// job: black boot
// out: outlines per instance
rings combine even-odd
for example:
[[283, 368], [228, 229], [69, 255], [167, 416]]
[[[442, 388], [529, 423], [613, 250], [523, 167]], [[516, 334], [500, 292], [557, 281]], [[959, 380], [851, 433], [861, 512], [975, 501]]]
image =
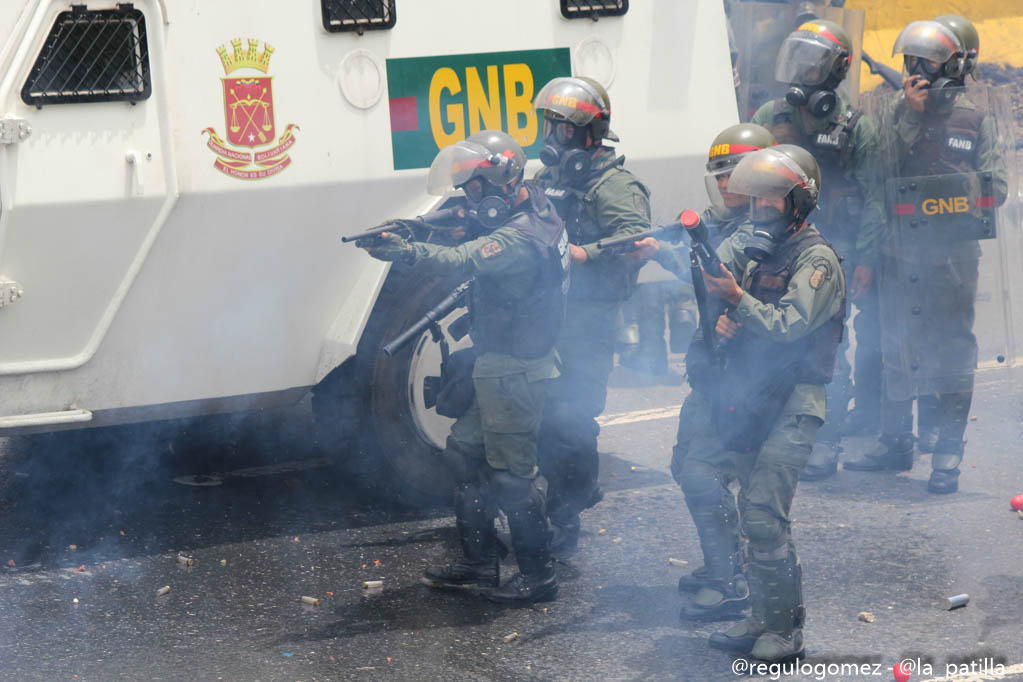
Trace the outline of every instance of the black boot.
[[932, 456], [932, 471], [927, 488], [929, 492], [940, 494], [949, 494], [958, 491], [959, 465], [963, 457], [965, 441], [938, 440]]
[[504, 509], [507, 515], [514, 548], [520, 572], [504, 584], [486, 591], [485, 596], [492, 601], [501, 603], [528, 604], [556, 599], [558, 591], [558, 583], [550, 550], [551, 534], [547, 517], [546, 500], [542, 486], [532, 482], [528, 495], [523, 498], [507, 500], [515, 495], [505, 493]]
[[711, 581], [706, 566], [700, 566], [689, 574], [681, 576], [678, 583], [678, 589], [681, 594], [694, 593], [698, 591], [703, 587], [708, 585]]
[[908, 471], [913, 467], [914, 445], [912, 434], [903, 434], [898, 436], [882, 435], [877, 445], [860, 459], [856, 460], [845, 461], [843, 465], [845, 469], [853, 471], [866, 471], [871, 472], [891, 470], [900, 471]]
[[431, 567], [424, 571], [423, 583], [431, 587], [493, 587], [499, 585], [499, 563], [496, 534], [491, 513], [480, 487], [476, 485], [463, 485], [456, 490], [455, 497], [456, 527], [458, 531], [463, 555], [451, 565]]

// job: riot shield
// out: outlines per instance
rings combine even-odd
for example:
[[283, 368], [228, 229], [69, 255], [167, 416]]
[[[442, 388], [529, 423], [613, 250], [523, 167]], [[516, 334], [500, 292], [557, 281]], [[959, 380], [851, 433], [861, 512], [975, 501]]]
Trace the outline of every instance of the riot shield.
[[[783, 41], [804, 19], [809, 18], [807, 2], [793, 2], [785, 4], [774, 2], [734, 2], [728, 8], [728, 19], [734, 40], [734, 48], [737, 53], [736, 68], [739, 79], [736, 90], [740, 121], [749, 121], [760, 106], [773, 99], [784, 97], [789, 85], [775, 81], [776, 56]], [[819, 18], [834, 21], [846, 29], [853, 43], [852, 67], [837, 91], [844, 101], [854, 106], [858, 103], [864, 17], [865, 11], [826, 6], [826, 2], [813, 3], [814, 14]]]
[[923, 113], [912, 110], [901, 92], [880, 96], [874, 107], [879, 125], [888, 227], [881, 249], [880, 290], [884, 382], [889, 399], [904, 400], [919, 396], [973, 391], [975, 380], [996, 382], [1012, 378], [1009, 371], [1017, 365], [1015, 343], [1018, 315], [1014, 293], [1023, 254], [1018, 223], [1018, 181], [1015, 164], [1005, 162], [1016, 151], [1007, 89], [972, 84], [966, 88], [946, 88], [928, 92]]

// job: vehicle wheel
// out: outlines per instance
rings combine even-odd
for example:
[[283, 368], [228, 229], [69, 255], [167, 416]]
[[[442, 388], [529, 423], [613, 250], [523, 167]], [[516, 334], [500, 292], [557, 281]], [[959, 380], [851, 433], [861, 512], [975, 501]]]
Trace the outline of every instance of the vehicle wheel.
[[[386, 281], [359, 344], [357, 354], [332, 372], [313, 390], [313, 408], [321, 434], [321, 441], [330, 450], [343, 453], [345, 466], [361, 485], [370, 487], [375, 494], [416, 506], [448, 500], [452, 490], [449, 472], [439, 457], [453, 420], [441, 416], [424, 404], [423, 388], [425, 377], [440, 375], [441, 348], [427, 331], [391, 358], [382, 352], [382, 346], [418, 320], [461, 282], [456, 278], [439, 278], [425, 281], [417, 277], [406, 277], [394, 269]], [[439, 322], [452, 351], [471, 345], [467, 337], [456, 343], [448, 333], [448, 325], [466, 312], [461, 307]]]

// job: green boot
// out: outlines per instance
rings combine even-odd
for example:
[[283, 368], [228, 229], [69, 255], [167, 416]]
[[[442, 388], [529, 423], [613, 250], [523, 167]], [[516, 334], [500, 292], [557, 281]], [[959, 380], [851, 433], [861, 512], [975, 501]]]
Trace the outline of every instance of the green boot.
[[790, 544], [790, 550], [787, 558], [766, 560], [758, 558], [755, 551], [750, 564], [750, 574], [756, 576], [756, 584], [765, 588], [753, 598], [762, 602], [764, 631], [757, 639], [750, 652], [751, 657], [770, 662], [790, 662], [805, 656], [802, 628], [804, 619], [804, 611], [801, 587], [801, 566]]
[[758, 582], [758, 578], [763, 578], [755, 574], [752, 570], [748, 570], [751, 612], [748, 617], [725, 630], [712, 633], [708, 642], [710, 647], [729, 652], [744, 655], [748, 655], [752, 650], [757, 640], [764, 632], [764, 600], [757, 595], [764, 595], [764, 585]]

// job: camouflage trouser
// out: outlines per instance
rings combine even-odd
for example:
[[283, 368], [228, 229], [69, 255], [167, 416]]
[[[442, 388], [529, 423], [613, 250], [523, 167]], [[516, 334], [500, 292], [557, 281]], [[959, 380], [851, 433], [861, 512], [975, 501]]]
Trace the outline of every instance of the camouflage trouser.
[[613, 367], [616, 318], [620, 304], [612, 303], [570, 304], [564, 327], [557, 346], [561, 361], [560, 376], [551, 382], [540, 437], [540, 470], [549, 483], [549, 508], [552, 520], [559, 522], [562, 514], [567, 518], [579, 513], [596, 492], [599, 467], [597, 440], [600, 430], [596, 419], [605, 409], [608, 378]]
[[541, 419], [548, 380], [529, 382], [524, 372], [500, 377], [474, 378], [475, 396], [470, 407], [453, 425], [447, 441], [446, 453], [455, 466], [463, 468], [470, 476], [479, 467], [486, 465], [493, 469], [507, 471], [516, 476], [533, 479], [537, 473], [537, 451]]
[[[746, 453], [726, 450], [712, 424], [709, 402], [704, 395], [693, 392], [687, 399], [680, 414], [679, 439], [673, 455], [672, 472], [686, 494], [686, 500], [700, 536], [706, 565], [711, 576], [726, 579], [730, 576], [730, 562], [741, 531], [748, 539], [752, 550], [770, 553], [791, 542], [789, 514], [800, 473], [808, 459], [822, 421], [815, 416], [798, 414], [786, 407], [759, 451]], [[738, 506], [728, 487], [734, 480], [739, 482]]]

